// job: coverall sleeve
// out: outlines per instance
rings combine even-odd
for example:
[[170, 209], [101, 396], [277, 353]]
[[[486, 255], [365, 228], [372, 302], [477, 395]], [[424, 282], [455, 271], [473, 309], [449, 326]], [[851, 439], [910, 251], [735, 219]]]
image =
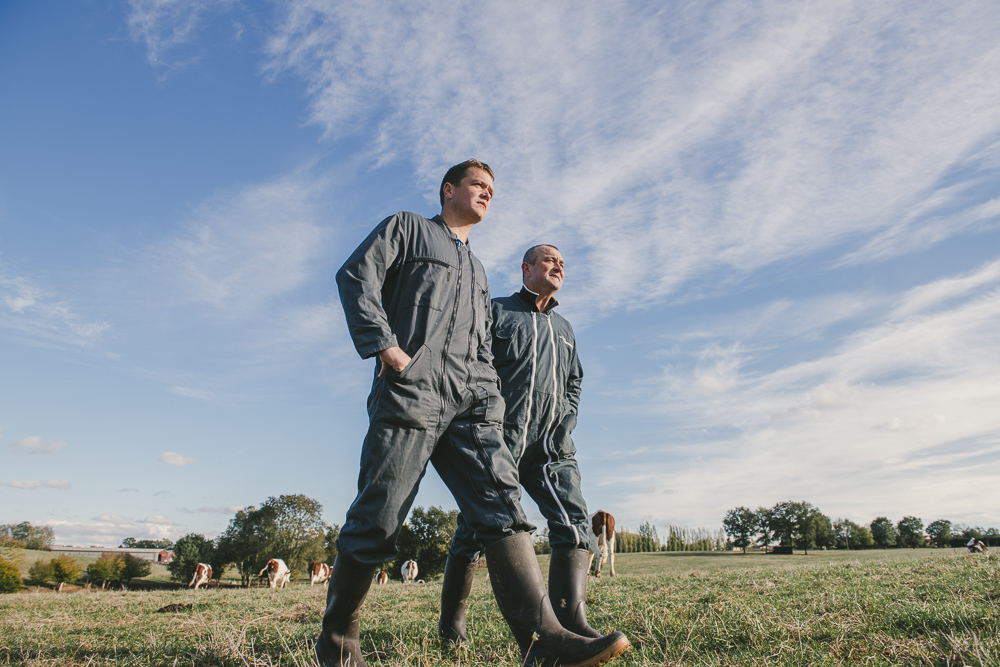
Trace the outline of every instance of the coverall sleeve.
[[390, 327], [382, 302], [382, 292], [387, 276], [396, 269], [396, 261], [402, 254], [404, 239], [402, 214], [397, 214], [384, 219], [356, 249], [335, 275], [350, 334], [357, 351], [362, 358], [368, 358], [383, 350], [398, 345], [397, 339]]
[[583, 373], [581, 364], [576, 349], [576, 342], [574, 336], [574, 343], [567, 380], [566, 394], [570, 409], [573, 414], [578, 414], [578, 410], [582, 391], [582, 385]]

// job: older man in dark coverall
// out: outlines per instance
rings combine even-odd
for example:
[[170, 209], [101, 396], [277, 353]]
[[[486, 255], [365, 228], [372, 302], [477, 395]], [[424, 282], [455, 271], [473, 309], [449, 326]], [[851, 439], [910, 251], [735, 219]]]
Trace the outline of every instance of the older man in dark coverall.
[[524, 665], [600, 666], [630, 647], [622, 633], [587, 639], [562, 629], [551, 608], [533, 552], [528, 523], [521, 508], [516, 466], [501, 436], [504, 405], [491, 361], [489, 288], [482, 265], [468, 247], [468, 233], [488, 212], [493, 192], [493, 173], [485, 163], [471, 160], [449, 169], [440, 187], [441, 214], [431, 219], [404, 211], [383, 220], [337, 272], [338, 286], [354, 345], [362, 358], [379, 357], [368, 403], [370, 426], [363, 445], [357, 495], [337, 540], [338, 554], [331, 575], [321, 633], [315, 647], [322, 666], [363, 666], [358, 613], [380, 564], [396, 556], [396, 539], [430, 461], [453, 494], [477, 544], [486, 551], [496, 601], [521, 650]]
[[[590, 638], [602, 636], [587, 623], [586, 594], [590, 544], [587, 506], [581, 491], [581, 478], [571, 434], [576, 424], [583, 375], [576, 348], [575, 334], [569, 322], [553, 310], [559, 304], [554, 295], [563, 286], [565, 261], [556, 246], [539, 244], [526, 251], [521, 265], [523, 286], [518, 293], [493, 300], [493, 356], [506, 406], [503, 435], [514, 460], [518, 462], [520, 481], [548, 521], [551, 552], [549, 575], [549, 597], [557, 617], [565, 629]], [[456, 532], [450, 548], [444, 577], [439, 635], [458, 644], [466, 644], [465, 608], [479, 552], [470, 523], [460, 514]]]

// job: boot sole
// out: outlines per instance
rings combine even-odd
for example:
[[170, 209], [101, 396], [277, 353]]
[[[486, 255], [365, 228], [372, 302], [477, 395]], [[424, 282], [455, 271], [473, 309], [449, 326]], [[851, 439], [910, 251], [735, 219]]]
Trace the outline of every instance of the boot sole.
[[624, 635], [620, 640], [616, 642], [599, 654], [588, 659], [580, 662], [570, 664], [568, 663], [561, 666], [563, 667], [598, 667], [607, 663], [619, 656], [631, 647], [630, 641]]

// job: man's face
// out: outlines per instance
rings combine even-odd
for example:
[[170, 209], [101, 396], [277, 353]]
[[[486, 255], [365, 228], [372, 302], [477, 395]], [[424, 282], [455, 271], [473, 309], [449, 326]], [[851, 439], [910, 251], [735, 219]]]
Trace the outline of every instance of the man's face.
[[475, 222], [481, 221], [489, 210], [490, 202], [493, 196], [493, 180], [488, 173], [478, 168], [471, 168], [466, 174], [458, 185], [454, 185], [446, 183], [444, 187], [445, 199], [445, 206], [449, 212]]
[[522, 268], [525, 286], [531, 291], [541, 295], [552, 295], [561, 288], [564, 278], [564, 262], [560, 252], [551, 246], [543, 246], [537, 249], [534, 264], [522, 263]]

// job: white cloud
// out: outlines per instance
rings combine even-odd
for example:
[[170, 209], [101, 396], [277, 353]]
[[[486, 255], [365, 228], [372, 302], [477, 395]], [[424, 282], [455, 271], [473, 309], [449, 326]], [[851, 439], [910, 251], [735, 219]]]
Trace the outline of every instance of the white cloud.
[[160, 455], [159, 460], [164, 463], [175, 466], [186, 466], [198, 459], [194, 457], [187, 457], [174, 452], [166, 452]]
[[21, 449], [25, 454], [52, 454], [64, 450], [66, 446], [66, 442], [52, 442], [46, 445], [42, 445], [41, 436], [32, 436], [10, 443], [10, 446]]
[[16, 488], [30, 490], [36, 489], [43, 486], [51, 488], [61, 489], [65, 490], [70, 488], [70, 482], [66, 480], [53, 480], [43, 482], [39, 480], [13, 480], [9, 482], [0, 483], [0, 485]]
[[8, 483], [4, 483], [5, 485], [13, 488], [28, 489], [32, 489], [39, 488], [42, 484], [42, 482], [38, 480], [14, 480]]
[[117, 546], [125, 537], [134, 537], [138, 539], [177, 539], [181, 533], [177, 525], [169, 518], [161, 515], [152, 515], [142, 519], [134, 519], [114, 514], [102, 514], [89, 521], [48, 520], [39, 523], [52, 527], [58, 544]]

